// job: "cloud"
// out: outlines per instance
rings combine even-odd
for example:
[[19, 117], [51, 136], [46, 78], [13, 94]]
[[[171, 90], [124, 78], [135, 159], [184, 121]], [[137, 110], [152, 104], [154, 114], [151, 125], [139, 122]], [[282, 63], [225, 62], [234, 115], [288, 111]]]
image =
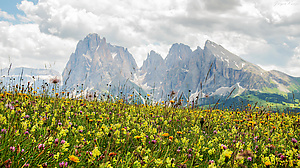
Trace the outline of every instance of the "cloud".
[[0, 62], [0, 68], [5, 68], [11, 63], [13, 63], [13, 67], [19, 67], [21, 66], [39, 68], [52, 68], [57, 70], [62, 71], [68, 59], [68, 56], [75, 50], [76, 42], [75, 40], [67, 39], [62, 39], [58, 37], [45, 34], [40, 32], [39, 28], [37, 24], [27, 24], [13, 25], [7, 22], [0, 22]]
[[[91, 0], [80, 1], [68, 0], [40, 0], [36, 3], [24, 0], [16, 7], [24, 12], [25, 16], [20, 15], [16, 17], [21, 21], [19, 25], [6, 25], [6, 31], [11, 31], [17, 26], [23, 33], [10, 34], [10, 38], [17, 39], [19, 35], [21, 39], [27, 38], [29, 47], [25, 50], [14, 44], [15, 49], [6, 47], [9, 43], [2, 43], [1, 47], [7, 54], [8, 50], [15, 55], [26, 55], [26, 58], [36, 59], [42, 61], [28, 53], [49, 54], [38, 49], [46, 44], [55, 54], [57, 59], [61, 58], [66, 62], [70, 55], [75, 49], [76, 43], [90, 33], [97, 33], [102, 37], [106, 37], [107, 41], [114, 45], [118, 45], [128, 48], [135, 58], [140, 67], [150, 50], [154, 50], [165, 57], [172, 43], [185, 43], [195, 50], [198, 45], [203, 49], [204, 42], [208, 39], [220, 44], [230, 51], [253, 63], [265, 66], [274, 65], [274, 67], [287, 67], [297, 54], [296, 49], [299, 45], [300, 34], [299, 3], [294, 0], [275, 1], [271, 0], [260, 1], [250, 0], [205, 0], [201, 1], [187, 0], [143, 0], [139, 1], [123, 0], [99, 1]], [[28, 25], [34, 26], [36, 33], [28, 31]], [[44, 37], [43, 44], [35, 40]], [[5, 32], [0, 40], [8, 39]], [[63, 43], [68, 43], [67, 50], [64, 50]], [[69, 46], [74, 43], [73, 47]], [[35, 35], [38, 37], [30, 37]]]
[[225, 12], [229, 10], [235, 9], [236, 7], [241, 5], [240, 2], [240, 0], [204, 0], [205, 8], [210, 11], [219, 12]]
[[0, 18], [6, 19], [7, 20], [12, 21], [16, 20], [14, 16], [7, 13], [8, 12], [2, 11], [0, 8]]

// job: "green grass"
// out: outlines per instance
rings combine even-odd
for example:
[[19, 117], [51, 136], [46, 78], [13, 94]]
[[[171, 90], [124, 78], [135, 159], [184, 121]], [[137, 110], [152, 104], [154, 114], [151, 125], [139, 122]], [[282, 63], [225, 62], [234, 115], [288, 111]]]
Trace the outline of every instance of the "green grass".
[[[299, 137], [300, 133], [300, 116], [296, 114], [272, 113], [271, 108], [257, 106], [253, 103], [246, 104], [239, 110], [203, 108], [205, 109], [192, 108], [191, 103], [186, 107], [181, 106], [177, 108], [172, 106], [173, 101], [154, 104], [136, 104], [138, 101], [134, 95], [125, 95], [126, 99], [115, 99], [114, 103], [109, 98], [101, 101], [81, 98], [75, 99], [68, 98], [67, 93], [53, 93], [52, 97], [45, 94], [38, 94], [31, 91], [23, 94], [17, 89], [13, 92], [0, 92], [0, 167], [65, 167], [66, 161], [68, 167], [246, 167], [268, 167], [269, 163], [273, 167], [295, 167], [300, 165]], [[254, 102], [259, 98], [251, 95], [250, 100]]]

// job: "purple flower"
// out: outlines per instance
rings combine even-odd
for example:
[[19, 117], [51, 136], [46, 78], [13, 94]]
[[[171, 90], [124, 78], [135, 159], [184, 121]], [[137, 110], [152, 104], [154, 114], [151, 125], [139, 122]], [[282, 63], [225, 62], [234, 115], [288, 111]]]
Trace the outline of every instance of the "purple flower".
[[190, 153], [194, 150], [190, 148], [189, 148], [188, 151], [188, 153]]
[[23, 149], [22, 148], [21, 153], [24, 153], [25, 150]]
[[1, 133], [2, 133], [6, 134], [7, 132], [7, 130], [5, 129], [1, 129]]
[[11, 146], [10, 149], [13, 153], [15, 151], [15, 147], [13, 146]]
[[286, 156], [282, 155], [281, 154], [280, 159], [282, 161], [286, 159]]
[[209, 160], [209, 164], [213, 164], [214, 162], [214, 160]]
[[249, 156], [247, 159], [248, 161], [252, 161], [252, 157]]
[[61, 140], [61, 144], [64, 144], [66, 141], [65, 140]]
[[59, 141], [57, 137], [54, 142], [56, 144], [58, 144], [58, 140]]
[[79, 133], [82, 133], [83, 131], [84, 130], [79, 130]]
[[179, 149], [178, 148], [176, 152], [179, 153], [180, 153], [181, 150]]
[[45, 145], [43, 144], [39, 144], [38, 147], [39, 150], [41, 150], [45, 149]]
[[29, 165], [30, 164], [26, 163], [25, 162], [24, 167], [29, 167]]
[[27, 131], [26, 130], [24, 134], [26, 135], [29, 135], [29, 132]]
[[215, 134], [217, 134], [217, 131], [215, 130], [212, 132]]
[[158, 142], [156, 140], [152, 140], [151, 143], [156, 144]]
[[297, 143], [297, 140], [294, 138], [292, 138], [292, 142], [295, 143]]
[[61, 126], [63, 124], [60, 122], [58, 122], [58, 125]]
[[24, 118], [27, 119], [31, 117], [29, 115], [25, 115]]
[[[60, 162], [62, 163], [59, 163], [59, 167], [65, 167], [65, 163], [64, 162]], [[67, 165], [67, 162], [66, 163]], [[67, 166], [66, 165], [66, 167], [67, 167]]]

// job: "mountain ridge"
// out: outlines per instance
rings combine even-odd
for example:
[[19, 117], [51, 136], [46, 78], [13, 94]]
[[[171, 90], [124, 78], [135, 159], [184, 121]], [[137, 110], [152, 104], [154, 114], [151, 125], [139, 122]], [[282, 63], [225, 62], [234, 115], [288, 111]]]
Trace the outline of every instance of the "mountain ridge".
[[169, 93], [175, 91], [177, 94], [182, 93], [187, 97], [193, 93], [198, 93], [198, 95], [214, 95], [220, 93], [220, 87], [223, 91], [229, 92], [233, 85], [239, 94], [242, 90], [252, 90], [266, 92], [270, 92], [287, 93], [300, 90], [299, 78], [290, 76], [282, 72], [276, 71], [266, 71], [257, 65], [253, 64], [230, 52], [223, 47], [209, 40], [206, 41], [204, 48], [198, 47], [194, 51], [187, 45], [180, 43], [176, 43], [172, 45], [165, 59], [158, 53], [154, 51], [150, 51], [140, 68], [138, 67], [132, 54], [124, 47], [112, 45], [95, 33], [87, 36], [78, 42], [75, 53], [72, 53], [62, 75], [67, 88], [73, 88], [80, 84], [84, 85], [87, 90], [96, 90], [101, 91], [108, 90], [107, 86], [113, 83], [116, 92], [122, 90], [121, 86], [125, 86], [125, 84], [135, 88], [130, 90], [142, 90], [146, 93], [152, 92], [153, 96], [156, 100], [167, 98]]

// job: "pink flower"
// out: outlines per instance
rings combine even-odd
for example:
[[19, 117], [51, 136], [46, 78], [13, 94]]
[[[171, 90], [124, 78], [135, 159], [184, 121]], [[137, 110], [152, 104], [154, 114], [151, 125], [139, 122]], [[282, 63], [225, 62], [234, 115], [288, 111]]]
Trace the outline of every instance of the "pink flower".
[[67, 167], [68, 166], [68, 162], [62, 162], [58, 164], [60, 165], [58, 166], [63, 167]]
[[11, 146], [10, 149], [13, 153], [15, 151], [15, 147], [13, 146]]
[[38, 147], [39, 150], [41, 150], [45, 149], [45, 145], [43, 144], [39, 144]]

